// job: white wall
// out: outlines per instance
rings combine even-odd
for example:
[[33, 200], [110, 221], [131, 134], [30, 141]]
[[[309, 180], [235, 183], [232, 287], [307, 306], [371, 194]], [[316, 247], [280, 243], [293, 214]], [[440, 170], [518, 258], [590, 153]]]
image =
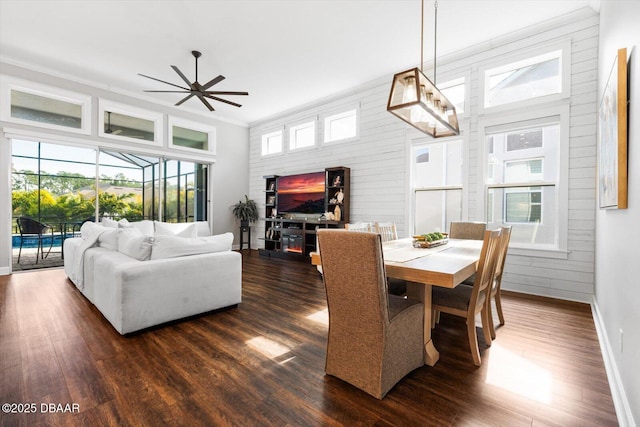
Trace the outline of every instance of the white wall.
[[[10, 273], [11, 257], [11, 194], [10, 177], [11, 171], [10, 140], [4, 137], [5, 130], [10, 129], [15, 133], [33, 135], [33, 139], [38, 139], [60, 143], [70, 142], [91, 147], [105, 147], [157, 155], [202, 163], [211, 163], [210, 170], [211, 183], [209, 220], [214, 233], [233, 231], [238, 242], [238, 233], [237, 226], [230, 210], [230, 206], [248, 191], [248, 129], [246, 125], [231, 123], [206, 114], [192, 114], [183, 109], [154, 104], [131, 95], [113, 92], [102, 87], [79, 83], [68, 76], [60, 77], [3, 62], [1, 66], [1, 77], [9, 76], [87, 95], [92, 96], [92, 135], [81, 135], [0, 121], [0, 224], [0, 274]], [[212, 155], [186, 152], [168, 147], [158, 148], [143, 144], [115, 142], [98, 136], [98, 97], [136, 107], [163, 113], [166, 122], [168, 115], [216, 127], [217, 155]], [[163, 134], [167, 135], [166, 127]]]
[[[626, 46], [629, 57], [628, 65], [630, 93], [628, 151], [628, 210], [596, 210], [596, 276], [595, 303], [601, 325], [600, 333], [605, 342], [604, 354], [609, 363], [610, 378], [617, 410], [621, 425], [633, 425], [640, 420], [640, 345], [640, 285], [637, 267], [639, 262], [638, 245], [640, 238], [640, 60], [638, 49], [640, 45], [640, 1], [602, 1], [600, 12], [600, 31], [598, 92], [600, 99], [618, 49]], [[623, 330], [623, 344], [620, 343], [620, 330]], [[614, 374], [612, 378], [611, 367]]]
[[[503, 284], [505, 289], [587, 302], [591, 302], [594, 286], [595, 172], [597, 89], [598, 15], [588, 8], [440, 59], [438, 63], [438, 82], [466, 76], [471, 88], [466, 118], [460, 120], [464, 138], [464, 210], [469, 220], [484, 220], [482, 172], [481, 168], [484, 139], [480, 136], [479, 123], [483, 119], [479, 107], [480, 67], [504, 58], [551, 44], [565, 43], [571, 45], [571, 98], [562, 100], [562, 106], [569, 110], [568, 224], [567, 237], [568, 252], [559, 259], [509, 254]], [[409, 189], [409, 154], [410, 140], [424, 137], [385, 110], [392, 76], [388, 75], [328, 99], [304, 106], [250, 126], [250, 196], [263, 204], [264, 198], [262, 175], [281, 175], [322, 170], [326, 167], [341, 166], [351, 167], [351, 221], [396, 221], [400, 237], [411, 235], [410, 224], [411, 196]], [[305, 119], [322, 116], [340, 108], [346, 109], [360, 104], [360, 139], [342, 144], [320, 144], [313, 149], [261, 158], [261, 135]], [[426, 76], [432, 76], [432, 71], [425, 69]]]

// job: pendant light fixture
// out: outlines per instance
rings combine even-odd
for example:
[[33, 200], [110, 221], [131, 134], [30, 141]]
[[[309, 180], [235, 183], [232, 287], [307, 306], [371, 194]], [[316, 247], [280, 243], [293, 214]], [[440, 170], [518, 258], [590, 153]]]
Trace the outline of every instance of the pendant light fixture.
[[419, 130], [435, 138], [456, 135], [460, 134], [457, 116], [454, 105], [446, 98], [436, 86], [436, 55], [437, 33], [437, 14], [438, 0], [434, 4], [435, 13], [434, 38], [434, 77], [433, 82], [426, 77], [422, 70], [423, 62], [424, 0], [422, 0], [421, 13], [421, 19], [420, 66], [394, 75], [391, 89], [387, 106], [387, 110]]

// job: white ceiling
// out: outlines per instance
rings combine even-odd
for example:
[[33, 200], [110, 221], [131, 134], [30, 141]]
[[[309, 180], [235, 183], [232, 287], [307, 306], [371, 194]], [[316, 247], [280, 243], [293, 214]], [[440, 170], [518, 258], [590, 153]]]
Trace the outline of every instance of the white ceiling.
[[[202, 84], [220, 73], [227, 78], [214, 89], [249, 92], [249, 97], [231, 96], [227, 99], [244, 104], [240, 109], [212, 101], [216, 113], [211, 113], [194, 97], [179, 108], [249, 123], [373, 80], [417, 65], [420, 57], [420, 0], [133, 0], [0, 0], [0, 60], [58, 74], [167, 104], [178, 102], [182, 94], [142, 94], [144, 89], [168, 90], [172, 87], [136, 75], [140, 73], [178, 84], [183, 83], [169, 65], [177, 65], [189, 79], [194, 79], [194, 60], [190, 52], [197, 49], [204, 54], [199, 62], [199, 79]], [[600, 0], [440, 0], [438, 4], [438, 57], [587, 6], [598, 10]], [[425, 61], [433, 56], [434, 0], [425, 0]]]

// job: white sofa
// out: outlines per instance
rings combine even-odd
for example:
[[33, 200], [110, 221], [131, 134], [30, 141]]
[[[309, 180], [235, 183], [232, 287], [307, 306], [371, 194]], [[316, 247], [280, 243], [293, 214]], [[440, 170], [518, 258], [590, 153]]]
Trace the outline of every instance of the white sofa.
[[230, 250], [234, 235], [227, 233], [211, 237], [207, 222], [184, 224], [170, 224], [147, 221], [136, 223], [108, 227], [91, 223], [83, 224], [82, 237], [66, 239], [64, 243], [64, 268], [67, 275], [89, 301], [93, 303], [120, 334], [126, 334], [178, 319], [236, 305], [241, 302], [242, 270], [241, 254]]

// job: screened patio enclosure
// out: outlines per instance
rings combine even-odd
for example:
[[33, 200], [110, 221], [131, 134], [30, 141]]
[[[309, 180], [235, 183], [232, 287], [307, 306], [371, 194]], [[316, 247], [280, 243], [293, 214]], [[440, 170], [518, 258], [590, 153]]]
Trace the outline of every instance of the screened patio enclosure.
[[[113, 150], [105, 150], [22, 140], [12, 140], [12, 246], [14, 250], [14, 270], [23, 269], [29, 262], [33, 241], [20, 230], [17, 223], [18, 217], [27, 217], [49, 226], [53, 233], [46, 234], [45, 249], [54, 243], [50, 256], [56, 258], [62, 263], [61, 244], [64, 239], [78, 234], [81, 225], [84, 221], [104, 218], [123, 219], [134, 221], [145, 219], [172, 222], [189, 222], [207, 219], [208, 170], [207, 165], [185, 161]], [[50, 262], [32, 260], [35, 267], [49, 266]], [[21, 242], [23, 247], [19, 266], [16, 258]]]

